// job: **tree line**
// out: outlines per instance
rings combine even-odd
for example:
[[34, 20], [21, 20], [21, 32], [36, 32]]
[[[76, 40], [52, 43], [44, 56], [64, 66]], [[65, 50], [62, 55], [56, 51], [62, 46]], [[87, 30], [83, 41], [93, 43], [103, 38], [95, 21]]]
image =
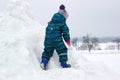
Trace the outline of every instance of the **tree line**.
[[[82, 43], [80, 47], [78, 47], [82, 50], [88, 50], [90, 53], [91, 50], [95, 50], [96, 48], [100, 50], [99, 43], [99, 39], [96, 37], [91, 37], [91, 36], [87, 34], [87, 35], [82, 37]], [[118, 52], [120, 49], [120, 38], [118, 38], [114, 40], [111, 42], [115, 42], [117, 44]], [[77, 42], [80, 40], [76, 37], [77, 38], [73, 38], [72, 41], [73, 46], [77, 46]]]

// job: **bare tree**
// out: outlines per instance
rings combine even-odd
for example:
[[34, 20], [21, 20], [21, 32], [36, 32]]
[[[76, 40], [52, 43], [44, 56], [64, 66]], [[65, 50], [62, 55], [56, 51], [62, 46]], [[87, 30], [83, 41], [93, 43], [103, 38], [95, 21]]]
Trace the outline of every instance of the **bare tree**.
[[112, 42], [116, 42], [117, 44], [118, 50], [119, 52], [120, 46], [120, 39], [118, 39], [120, 38], [116, 39]]
[[77, 36], [75, 39], [74, 37], [71, 41], [74, 47], [75, 45], [76, 47], [78, 40]]
[[83, 50], [88, 49], [89, 51], [90, 52], [92, 48], [96, 49], [95, 48], [98, 44], [98, 39], [95, 37], [91, 37], [91, 39], [89, 35], [87, 35], [83, 37], [83, 42], [81, 46], [81, 49], [85, 49]]

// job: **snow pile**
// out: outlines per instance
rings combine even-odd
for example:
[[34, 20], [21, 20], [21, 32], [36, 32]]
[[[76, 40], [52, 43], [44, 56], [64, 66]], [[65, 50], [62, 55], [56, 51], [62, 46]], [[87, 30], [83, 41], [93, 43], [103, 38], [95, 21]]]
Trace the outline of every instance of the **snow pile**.
[[[40, 53], [43, 48], [39, 45], [41, 44], [43, 45], [44, 33], [44, 29], [40, 24], [36, 22], [30, 17], [29, 16], [26, 12], [27, 9], [25, 5], [23, 4], [24, 2], [24, 0], [13, 0], [13, 2], [11, 1], [12, 4], [9, 4], [14, 7], [9, 7], [9, 11], [3, 15], [1, 16], [0, 23], [0, 59], [1, 57], [0, 64], [0, 80], [19, 80], [23, 79], [28, 80], [28, 79], [30, 80], [37, 79], [37, 74], [39, 74], [35, 71], [37, 67], [32, 67], [35, 66], [39, 66], [39, 63], [37, 63], [37, 56], [36, 58], [37, 53]], [[25, 7], [23, 7], [24, 5]], [[30, 76], [32, 77], [29, 77]]]
[[[28, 0], [11, 0], [10, 5], [10, 6], [7, 13], [0, 15], [0, 80], [70, 80], [68, 79], [73, 80], [119, 80], [119, 74], [117, 71], [115, 72], [110, 68], [109, 70], [109, 66], [105, 63], [104, 65], [102, 62], [98, 63], [100, 61], [95, 62], [90, 60], [89, 56], [92, 56], [90, 55], [85, 55], [89, 53], [87, 52], [77, 52], [73, 49], [69, 50], [69, 54], [68, 52], [69, 58], [69, 63], [71, 63], [73, 68], [65, 69], [60, 68], [57, 54], [55, 53], [51, 59], [49, 65], [49, 69], [48, 71], [44, 71], [40, 68], [39, 63], [42, 51], [43, 51], [43, 44], [45, 29], [43, 28], [46, 28], [40, 25], [40, 24], [33, 20], [29, 13], [29, 5]], [[98, 59], [96, 58], [99, 58], [95, 56], [94, 58]], [[93, 59], [93, 58], [94, 57], [90, 58]]]

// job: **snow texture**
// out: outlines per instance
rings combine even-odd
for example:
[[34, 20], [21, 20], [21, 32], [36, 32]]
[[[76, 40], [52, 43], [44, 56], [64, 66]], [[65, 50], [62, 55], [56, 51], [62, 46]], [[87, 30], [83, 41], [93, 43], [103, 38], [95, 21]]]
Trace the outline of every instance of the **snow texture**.
[[72, 66], [72, 68], [64, 69], [60, 67], [57, 53], [55, 52], [49, 63], [49, 68], [46, 72], [40, 68], [40, 61], [42, 52], [44, 47], [43, 44], [45, 32], [45, 27], [40, 25], [40, 24], [33, 19], [30, 13], [29, 8], [30, 5], [28, 0], [11, 0], [8, 8], [7, 12], [3, 14], [2, 12], [0, 15], [0, 80], [120, 80], [120, 71], [119, 67], [120, 67], [119, 61], [120, 56], [118, 51], [111, 52], [114, 54], [105, 54], [110, 52], [106, 51], [93, 51], [90, 53], [87, 51], [77, 51], [73, 49], [75, 48], [69, 48], [68, 57], [69, 55], [69, 61], [68, 61]]

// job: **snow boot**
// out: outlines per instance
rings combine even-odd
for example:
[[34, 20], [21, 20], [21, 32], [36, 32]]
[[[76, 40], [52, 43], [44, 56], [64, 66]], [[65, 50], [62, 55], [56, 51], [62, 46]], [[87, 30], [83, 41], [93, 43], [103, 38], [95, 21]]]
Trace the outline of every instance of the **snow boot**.
[[48, 60], [42, 59], [44, 60], [42, 60], [40, 65], [43, 70], [47, 70], [47, 68]]
[[71, 66], [72, 65], [65, 63], [67, 62], [61, 62], [61, 67], [64, 68], [70, 68]]

